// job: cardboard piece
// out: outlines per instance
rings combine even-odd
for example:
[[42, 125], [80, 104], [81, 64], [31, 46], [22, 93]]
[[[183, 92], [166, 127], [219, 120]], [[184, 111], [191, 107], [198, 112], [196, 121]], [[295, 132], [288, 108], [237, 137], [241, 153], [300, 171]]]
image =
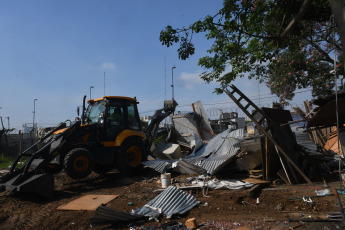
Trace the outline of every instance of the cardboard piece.
[[58, 207], [57, 209], [60, 210], [88, 210], [92, 211], [97, 209], [99, 205], [105, 204], [118, 197], [118, 195], [85, 195], [64, 205]]

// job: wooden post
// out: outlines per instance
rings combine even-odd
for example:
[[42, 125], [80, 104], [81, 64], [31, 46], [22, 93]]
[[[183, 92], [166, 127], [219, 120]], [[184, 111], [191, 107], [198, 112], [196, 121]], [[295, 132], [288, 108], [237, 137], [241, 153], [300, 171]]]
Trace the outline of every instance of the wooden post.
[[265, 165], [266, 167], [265, 172], [266, 176], [265, 174], [265, 180], [266, 180], [270, 179], [268, 177], [268, 140], [266, 135], [265, 137], [265, 159], [266, 163]]

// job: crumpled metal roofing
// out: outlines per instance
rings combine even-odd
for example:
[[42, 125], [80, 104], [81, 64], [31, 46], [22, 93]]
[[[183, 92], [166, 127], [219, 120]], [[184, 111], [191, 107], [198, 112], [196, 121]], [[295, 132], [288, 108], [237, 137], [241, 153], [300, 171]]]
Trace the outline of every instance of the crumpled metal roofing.
[[303, 133], [304, 129], [301, 127], [296, 126], [291, 128], [294, 133], [295, 133], [297, 144], [298, 144], [309, 150], [309, 151], [316, 152], [318, 151], [318, 147], [317, 146], [314, 142], [310, 140], [308, 133]]
[[209, 142], [207, 146], [212, 151], [211, 153], [213, 154], [208, 154], [205, 149], [204, 156], [206, 154], [210, 156], [202, 162], [200, 166], [206, 169], [209, 174], [213, 175], [226, 165], [236, 156], [238, 151], [240, 148], [240, 142], [237, 140], [228, 137], [231, 132], [228, 130], [218, 135]]
[[182, 174], [197, 175], [207, 175], [207, 170], [206, 170], [200, 166], [197, 165], [189, 162], [182, 159], [180, 159], [177, 163], [175, 167], [173, 164], [174, 171], [176, 171]]
[[156, 159], [157, 160], [153, 160], [142, 162], [142, 164], [153, 169], [154, 169], [160, 173], [165, 173], [167, 169], [170, 169], [172, 165], [173, 162], [176, 162], [172, 160], [168, 160]]
[[230, 137], [238, 139], [243, 139], [244, 135], [244, 131], [245, 133], [244, 129], [239, 129], [235, 130], [230, 133], [229, 133], [228, 137]]
[[[210, 140], [208, 144], [203, 146], [200, 150], [189, 155], [181, 159], [187, 162], [200, 166], [206, 170], [209, 174], [213, 175], [232, 160], [236, 155], [240, 147], [240, 142], [234, 138], [228, 137], [234, 134], [228, 129]], [[143, 162], [143, 164], [149, 167], [154, 169], [159, 172], [162, 173], [167, 169], [171, 168], [173, 163], [179, 160], [171, 161], [173, 160], [162, 160], [158, 159], [148, 162]]]
[[172, 215], [177, 214], [183, 214], [185, 213], [200, 203], [195, 197], [173, 186], [170, 186], [152, 200], [141, 208], [140, 208], [131, 212], [134, 214], [152, 217], [155, 217], [161, 214], [167, 215], [167, 218], [171, 218]]
[[139, 220], [143, 220], [148, 219], [148, 218], [142, 215], [137, 215], [123, 212], [100, 205], [97, 209], [95, 213], [95, 215], [90, 218], [90, 223], [93, 225], [113, 224], [118, 223], [133, 223]]

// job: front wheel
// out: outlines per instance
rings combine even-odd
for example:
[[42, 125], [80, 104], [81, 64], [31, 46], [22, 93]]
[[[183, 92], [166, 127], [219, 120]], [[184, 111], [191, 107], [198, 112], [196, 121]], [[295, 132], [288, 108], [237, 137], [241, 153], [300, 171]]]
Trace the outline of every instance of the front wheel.
[[142, 161], [146, 160], [145, 147], [144, 149], [143, 142], [139, 139], [127, 139], [122, 145], [118, 154], [118, 158], [117, 163], [119, 171], [127, 175], [133, 175], [136, 171], [140, 165]]
[[70, 177], [74, 179], [81, 179], [86, 177], [93, 171], [95, 163], [94, 160], [93, 156], [91, 152], [84, 148], [75, 148], [68, 152], [64, 159], [64, 170], [66, 174]]

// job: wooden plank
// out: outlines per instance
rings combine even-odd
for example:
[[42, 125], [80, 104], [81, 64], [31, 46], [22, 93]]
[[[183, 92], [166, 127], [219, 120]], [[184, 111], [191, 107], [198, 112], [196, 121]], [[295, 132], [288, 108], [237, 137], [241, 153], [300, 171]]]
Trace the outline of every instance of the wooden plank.
[[97, 209], [99, 205], [105, 204], [118, 197], [118, 195], [86, 195], [84, 196], [79, 198], [57, 208], [59, 210], [88, 210], [92, 211]]
[[298, 120], [286, 123], [280, 125], [280, 126], [284, 126], [296, 123], [308, 120], [306, 119], [300, 119], [302, 120]]
[[254, 184], [268, 184], [272, 182], [253, 178], [252, 178], [248, 178], [243, 180], [242, 181]]

